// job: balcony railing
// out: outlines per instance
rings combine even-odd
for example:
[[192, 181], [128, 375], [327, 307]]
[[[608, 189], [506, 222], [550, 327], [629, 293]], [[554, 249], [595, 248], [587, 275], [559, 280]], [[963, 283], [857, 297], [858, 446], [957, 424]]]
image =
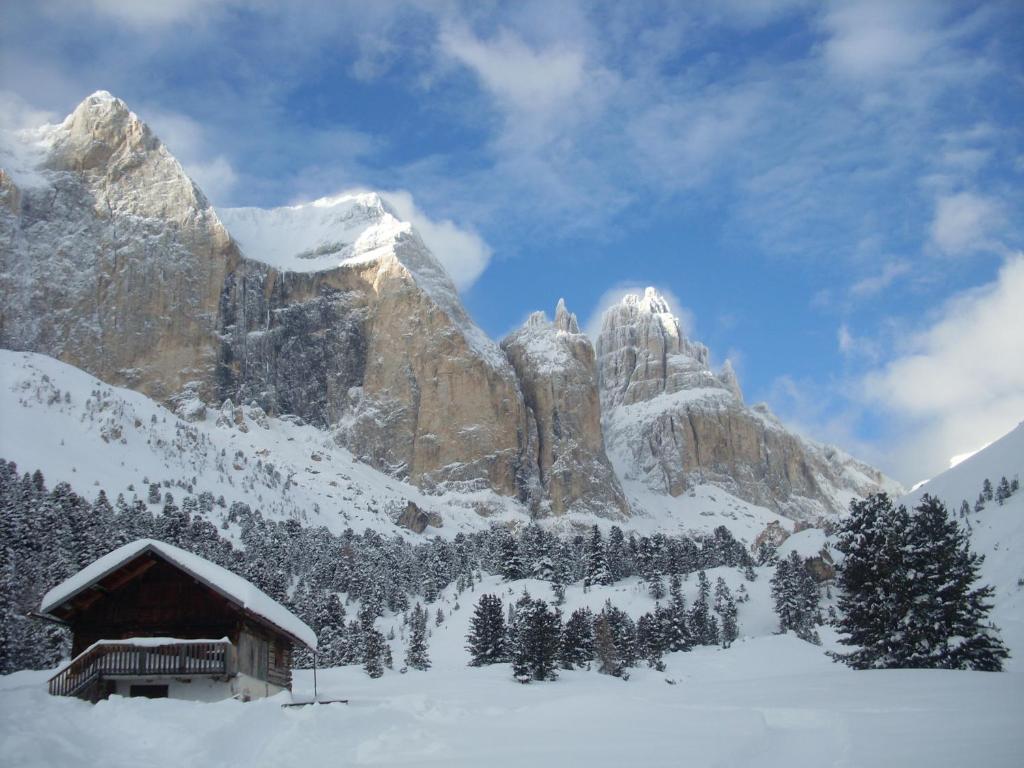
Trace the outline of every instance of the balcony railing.
[[133, 640], [100, 641], [89, 647], [49, 680], [49, 691], [51, 695], [74, 696], [94, 700], [98, 697], [99, 683], [104, 679], [120, 677], [160, 677], [225, 676], [235, 673], [237, 667], [233, 645], [227, 640], [170, 640], [156, 644], [146, 637]]

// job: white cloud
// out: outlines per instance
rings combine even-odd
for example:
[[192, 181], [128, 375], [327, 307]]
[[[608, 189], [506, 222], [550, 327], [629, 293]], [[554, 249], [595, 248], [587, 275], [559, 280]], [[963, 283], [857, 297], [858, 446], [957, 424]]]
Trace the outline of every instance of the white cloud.
[[846, 323], [842, 323], [837, 330], [837, 341], [838, 347], [841, 353], [848, 358], [857, 357], [872, 359], [877, 358], [877, 346], [869, 339], [857, 336], [852, 333]]
[[425, 243], [446, 269], [456, 286], [461, 291], [471, 286], [488, 266], [492, 253], [490, 247], [476, 232], [460, 227], [448, 219], [433, 220], [417, 207], [411, 194], [403, 189], [381, 193], [402, 220], [410, 222], [418, 232]]
[[992, 230], [1000, 224], [1002, 219], [1001, 206], [996, 200], [969, 192], [961, 192], [956, 194], [941, 196], [936, 201], [935, 212], [930, 231], [931, 242], [943, 253], [949, 255], [960, 255], [988, 247], [992, 247]]
[[[606, 310], [619, 303], [629, 294], [643, 295], [645, 288], [651, 284], [633, 283], [620, 283], [601, 295], [584, 324], [583, 330], [592, 340], [596, 340], [601, 330], [602, 319]], [[696, 321], [694, 313], [682, 304], [679, 298], [669, 288], [659, 285], [653, 285], [655, 289], [667, 302], [671, 311], [678, 321], [683, 335], [690, 339], [694, 338], [696, 331]]]
[[911, 271], [910, 263], [900, 260], [887, 262], [879, 273], [862, 279], [854, 283], [850, 288], [850, 295], [856, 298], [866, 298], [876, 295], [887, 288], [900, 277]]
[[224, 5], [223, 0], [91, 0], [91, 4], [95, 11], [131, 26], [140, 27], [158, 27], [173, 23], [194, 19], [197, 15]]
[[536, 51], [506, 29], [489, 41], [482, 41], [465, 28], [454, 27], [443, 30], [439, 38], [440, 47], [446, 54], [472, 70], [486, 88], [506, 107], [524, 113], [545, 113], [561, 108], [577, 93], [584, 83], [584, 57], [581, 51], [570, 48], [552, 48]]
[[47, 123], [57, 122], [56, 114], [33, 106], [16, 93], [5, 90], [0, 90], [0, 130], [10, 130], [14, 131], [42, 126]]
[[898, 75], [918, 63], [939, 41], [933, 29], [935, 12], [927, 3], [917, 3], [904, 0], [893, 2], [886, 0], [866, 0], [836, 4], [823, 15], [822, 24], [829, 36], [824, 46], [825, 59], [831, 69], [839, 75], [856, 79], [868, 79]]
[[717, 161], [728, 154], [756, 124], [756, 117], [767, 99], [763, 87], [758, 84], [750, 84], [719, 92], [709, 88], [690, 98], [663, 102], [638, 115], [628, 126], [628, 134], [638, 154], [647, 161], [648, 171], [656, 176], [670, 179], [670, 187], [683, 188], [699, 185], [704, 182]]
[[927, 477], [944, 468], [949, 457], [997, 438], [1024, 419], [1024, 297], [1024, 254], [1019, 254], [1006, 262], [993, 283], [950, 299], [933, 323], [910, 340], [908, 351], [862, 379], [862, 397], [894, 416], [903, 431], [895, 446], [898, 469], [905, 478]]

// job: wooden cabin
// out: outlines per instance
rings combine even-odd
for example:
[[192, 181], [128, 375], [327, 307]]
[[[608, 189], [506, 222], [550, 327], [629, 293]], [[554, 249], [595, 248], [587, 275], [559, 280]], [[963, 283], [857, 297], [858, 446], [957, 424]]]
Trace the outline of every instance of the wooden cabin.
[[316, 634], [297, 617], [245, 579], [209, 561], [163, 542], [146, 539], [127, 544], [97, 560], [44, 596], [39, 613], [46, 618], [67, 625], [73, 634], [72, 661], [49, 681], [50, 694], [75, 696], [95, 702], [110, 695], [164, 697], [211, 701], [233, 697], [246, 700], [268, 696], [290, 688], [293, 650], [300, 645], [316, 651]]

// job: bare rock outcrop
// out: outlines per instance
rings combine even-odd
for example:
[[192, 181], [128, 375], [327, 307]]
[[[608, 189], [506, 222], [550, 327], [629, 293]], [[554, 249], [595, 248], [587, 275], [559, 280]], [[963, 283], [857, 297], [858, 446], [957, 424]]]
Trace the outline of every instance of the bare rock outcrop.
[[214, 397], [212, 376], [220, 346], [217, 331], [221, 289], [226, 275], [241, 257], [209, 203], [158, 139], [122, 102], [101, 91], [84, 100], [60, 126], [49, 126], [21, 137], [25, 153], [37, 155], [39, 166], [30, 173], [4, 177], [6, 206], [0, 207], [0, 341], [6, 347], [42, 352], [86, 370], [112, 384], [129, 386], [163, 401], [195, 380], [206, 397]]
[[746, 407], [734, 372], [728, 364], [717, 374], [710, 369], [708, 348], [685, 337], [666, 300], [650, 287], [641, 295], [629, 295], [605, 312], [597, 345], [597, 362], [604, 413], [604, 430], [608, 453], [622, 480], [638, 482], [652, 490], [676, 496], [695, 484], [713, 483], [750, 502], [771, 508], [795, 519], [812, 519], [842, 511], [849, 497], [899, 487], [878, 472], [836, 449], [807, 441], [787, 430], [764, 406]]
[[525, 325], [505, 338], [501, 345], [516, 371], [537, 435], [537, 463], [545, 510], [554, 516], [572, 511], [616, 518], [628, 515], [629, 507], [613, 469], [605, 453], [601, 422], [601, 410], [593, 345], [588, 337], [581, 333], [575, 316], [567, 311], [564, 301], [559, 300], [553, 323], [542, 311], [532, 314]]

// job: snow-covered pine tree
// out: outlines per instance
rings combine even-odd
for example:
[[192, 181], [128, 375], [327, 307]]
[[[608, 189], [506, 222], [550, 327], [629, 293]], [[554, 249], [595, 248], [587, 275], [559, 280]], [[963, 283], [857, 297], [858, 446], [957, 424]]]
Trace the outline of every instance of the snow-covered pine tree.
[[545, 601], [524, 596], [517, 602], [513, 644], [510, 650], [513, 674], [516, 680], [523, 683], [556, 679], [561, 631], [561, 619], [557, 610], [550, 607]]
[[474, 614], [470, 622], [470, 630], [467, 636], [467, 649], [471, 655], [470, 666], [478, 666], [498, 663], [506, 659], [505, 647], [506, 631], [502, 601], [495, 595], [483, 594], [474, 609]]
[[516, 540], [513, 536], [507, 535], [502, 543], [501, 554], [501, 574], [506, 580], [511, 581], [521, 579], [525, 577], [525, 568], [520, 550]]
[[638, 655], [646, 661], [650, 667], [660, 670], [664, 670], [663, 654], [665, 650], [665, 643], [659, 616], [663, 610], [660, 605], [656, 605], [654, 612], [645, 613], [638, 619], [636, 632]]
[[949, 515], [943, 502], [925, 494], [910, 519], [904, 548], [905, 568], [909, 588], [898, 625], [903, 631], [900, 644], [894, 651], [897, 666], [999, 671], [1008, 654], [995, 629], [987, 621], [993, 589], [989, 586], [975, 587], [983, 557], [970, 551], [968, 536]]
[[792, 551], [787, 558], [780, 560], [771, 581], [771, 591], [781, 631], [792, 631], [801, 639], [816, 644], [821, 644], [815, 627], [821, 623], [819, 608], [820, 597], [817, 585], [807, 568], [804, 560], [796, 551]]
[[622, 675], [623, 667], [615, 644], [611, 626], [603, 613], [598, 615], [594, 622], [594, 648], [595, 656], [598, 662], [598, 669], [600, 673], [618, 677]]
[[737, 621], [738, 609], [730, 591], [722, 576], [716, 579], [715, 594], [715, 610], [720, 619], [722, 645], [727, 649], [738, 636]]
[[427, 641], [427, 612], [421, 604], [417, 602], [410, 617], [410, 639], [406, 650], [405, 661], [406, 666], [413, 669], [424, 670], [429, 669], [431, 665], [429, 657]]
[[609, 531], [606, 556], [609, 571], [613, 582], [617, 582], [626, 576], [628, 572], [627, 553], [623, 531], [619, 526], [612, 526]]
[[985, 478], [983, 482], [982, 495], [986, 501], [992, 501], [994, 496], [993, 491], [993, 487], [991, 482], [989, 478]]
[[1008, 654], [995, 628], [987, 623], [992, 587], [976, 587], [982, 558], [969, 550], [969, 539], [938, 500], [925, 495], [912, 516], [902, 506], [894, 509], [888, 497], [882, 494], [851, 504], [851, 515], [844, 521], [836, 548], [847, 556], [838, 572], [841, 643], [854, 647], [852, 652], [835, 656], [855, 668], [934, 667], [999, 671]]
[[595, 585], [607, 585], [612, 583], [612, 576], [607, 563], [605, 547], [602, 533], [597, 525], [593, 525], [587, 542], [586, 553], [586, 568], [584, 580], [584, 587]]
[[884, 668], [893, 664], [892, 649], [899, 641], [893, 634], [894, 605], [902, 599], [906, 581], [902, 549], [909, 517], [904, 506], [895, 507], [887, 494], [875, 494], [866, 499], [851, 501], [851, 513], [841, 524], [834, 547], [846, 557], [837, 567], [838, 605], [841, 614], [837, 626], [841, 635], [839, 642], [852, 648], [851, 652], [834, 655], [856, 669]]
[[693, 641], [687, 622], [688, 614], [684, 597], [682, 593], [681, 579], [678, 574], [673, 574], [670, 581], [669, 595], [670, 599], [668, 606], [664, 608], [660, 617], [663, 625], [662, 630], [666, 651], [687, 651], [692, 647]]
[[376, 679], [383, 675], [384, 661], [384, 649], [387, 645], [382, 634], [376, 628], [371, 627], [364, 630], [363, 639], [363, 668], [369, 677]]
[[589, 664], [594, 659], [594, 619], [591, 610], [586, 607], [581, 607], [572, 612], [563, 629], [559, 657], [559, 663], [565, 669], [571, 669]]
[[999, 505], [1003, 505], [1006, 500], [1011, 496], [1011, 489], [1010, 484], [1006, 476], [1003, 476], [998, 485], [995, 492], [995, 499]]
[[717, 645], [719, 641], [718, 636], [717, 624], [711, 612], [710, 603], [711, 586], [705, 571], [701, 570], [698, 574], [698, 596], [689, 612], [687, 622], [693, 642], [700, 645]]
[[980, 512], [984, 509], [985, 503], [983, 494], [979, 493], [978, 499], [976, 501], [974, 505], [974, 512]]

